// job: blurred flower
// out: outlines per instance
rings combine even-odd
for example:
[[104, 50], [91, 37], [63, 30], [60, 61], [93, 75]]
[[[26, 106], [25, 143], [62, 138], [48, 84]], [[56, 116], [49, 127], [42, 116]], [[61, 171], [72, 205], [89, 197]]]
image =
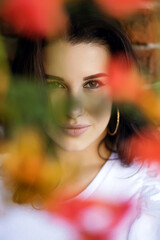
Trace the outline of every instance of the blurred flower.
[[[59, 181], [61, 174], [59, 163], [55, 162], [53, 158], [46, 156], [45, 149], [45, 143], [42, 137], [38, 131], [31, 129], [26, 129], [21, 132], [15, 139], [7, 143], [1, 144], [1, 152], [7, 153], [5, 156], [5, 158], [1, 164], [4, 175], [4, 178], [9, 187], [15, 187], [15, 191], [19, 202], [25, 202], [30, 201], [34, 196], [39, 195], [46, 196], [52, 192]], [[25, 195], [27, 191], [28, 196]]]
[[[140, 136], [134, 136], [130, 139], [126, 145], [129, 144], [130, 148], [129, 156], [126, 157], [131, 157], [131, 159], [135, 159], [135, 161], [144, 162], [149, 166], [154, 163], [155, 163], [158, 168], [157, 169], [158, 172], [160, 169], [160, 131], [156, 129], [150, 128], [146, 128], [148, 129], [144, 129]], [[127, 145], [126, 148], [127, 150]]]
[[8, 158], [4, 161], [4, 165], [5, 167], [9, 172], [12, 177], [22, 181], [27, 182], [31, 184], [34, 184], [38, 177], [40, 169], [42, 168], [42, 165], [44, 161], [44, 148], [43, 143], [39, 135], [33, 131], [32, 131], [27, 130], [22, 132], [18, 138], [14, 141], [10, 143], [6, 146], [6, 151], [4, 152], [8, 153]]
[[107, 87], [109, 84], [110, 90], [110, 92], [111, 96], [115, 102], [122, 103], [129, 103], [133, 104], [141, 110], [147, 118], [149, 120], [153, 123], [157, 125], [160, 125], [160, 96], [156, 92], [146, 85], [145, 81], [133, 64], [132, 63], [131, 59], [129, 64], [124, 60], [124, 56], [123, 55], [119, 55], [113, 58], [112, 58], [109, 66], [108, 73], [109, 76], [107, 80]]
[[60, 0], [9, 0], [5, 0], [3, 4], [3, 6], [1, 10], [1, 17], [15, 28], [17, 32], [31, 37], [38, 36], [42, 37], [54, 35], [58, 33], [63, 27], [65, 23], [66, 19], [64, 11], [62, 7], [62, 1]]
[[81, 234], [83, 239], [93, 240], [100, 239], [98, 240], [106, 239], [110, 240], [110, 231], [115, 229], [127, 214], [131, 207], [131, 202], [115, 203], [104, 201], [106, 202], [95, 200], [87, 200], [75, 199], [62, 204], [57, 204], [51, 200], [47, 203], [46, 208], [54, 216], [55, 212], [60, 216], [61, 216], [75, 227]]
[[5, 108], [5, 102], [6, 98], [9, 88], [9, 83], [10, 83], [9, 79], [9, 75], [7, 71], [4, 70], [6, 69], [1, 69], [0, 67], [0, 114], [1, 118], [3, 116], [3, 112]]
[[140, 109], [152, 123], [158, 126], [160, 126], [160, 96], [150, 88], [146, 89], [143, 89], [142, 93], [141, 94], [137, 100], [137, 105]]
[[144, 81], [143, 81], [131, 60], [130, 59], [128, 64], [126, 61], [123, 55], [116, 55], [118, 56], [112, 58], [109, 65], [107, 82], [110, 88], [111, 94], [115, 101], [126, 102], [136, 102], [143, 89]]
[[9, 83], [10, 73], [8, 64], [7, 55], [5, 50], [4, 41], [3, 43], [3, 39], [0, 35], [0, 114], [2, 117], [2, 112], [1, 112], [4, 107], [4, 103], [6, 96], [8, 92], [9, 87]]
[[8, 92], [9, 84], [9, 77], [6, 71], [2, 69], [0, 69], [0, 97], [2, 97], [6, 96], [7, 90]]
[[140, 9], [148, 3], [152, 1], [153, 0], [95, 0], [101, 7], [112, 15], [118, 17], [124, 17], [122, 16], [127, 15], [131, 14]]

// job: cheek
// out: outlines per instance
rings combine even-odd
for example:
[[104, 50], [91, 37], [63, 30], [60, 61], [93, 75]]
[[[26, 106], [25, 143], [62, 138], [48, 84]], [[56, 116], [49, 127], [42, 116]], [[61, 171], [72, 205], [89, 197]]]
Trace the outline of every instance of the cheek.
[[109, 112], [101, 113], [101, 116], [94, 116], [93, 122], [94, 120], [93, 127], [93, 133], [95, 136], [99, 136], [105, 131], [106, 131], [110, 118], [111, 114], [111, 111], [107, 111]]
[[111, 113], [112, 103], [111, 99], [103, 95], [98, 94], [90, 95], [92, 94], [85, 96], [83, 100], [84, 100], [84, 102], [83, 104], [87, 114], [94, 119], [97, 124], [100, 122], [106, 124], [108, 124], [108, 122], [110, 118]]

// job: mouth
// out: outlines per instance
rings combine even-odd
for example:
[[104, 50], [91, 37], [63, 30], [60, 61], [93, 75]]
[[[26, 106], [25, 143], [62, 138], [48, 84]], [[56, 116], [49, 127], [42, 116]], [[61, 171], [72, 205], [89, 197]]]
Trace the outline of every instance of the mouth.
[[69, 125], [65, 126], [62, 128], [64, 133], [70, 136], [80, 136], [82, 134], [87, 131], [87, 129], [91, 126], [89, 125], [83, 125], [77, 124], [79, 125]]

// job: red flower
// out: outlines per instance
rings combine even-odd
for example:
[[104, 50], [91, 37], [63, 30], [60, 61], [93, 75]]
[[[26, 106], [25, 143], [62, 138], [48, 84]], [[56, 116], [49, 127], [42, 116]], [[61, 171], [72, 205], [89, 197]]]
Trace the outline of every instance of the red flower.
[[107, 81], [110, 88], [111, 94], [111, 95], [115, 101], [124, 102], [137, 102], [137, 100], [142, 91], [142, 80], [139, 75], [131, 61], [130, 60], [130, 65], [127, 64], [125, 59], [123, 55], [119, 55], [111, 59], [109, 66], [108, 73], [108, 79]]
[[1, 15], [3, 19], [9, 23], [20, 33], [28, 36], [41, 36], [39, 37], [49, 36], [58, 33], [64, 24], [65, 20], [65, 15], [62, 9], [62, 5], [61, 0], [5, 0], [1, 11]]
[[56, 213], [64, 218], [72, 224], [82, 235], [82, 239], [89, 240], [94, 240], [98, 239], [101, 240], [105, 239], [110, 239], [110, 231], [115, 229], [127, 214], [131, 207], [131, 203], [129, 202], [117, 203], [105, 202], [94, 200], [87, 200], [87, 201], [76, 199], [62, 204], [56, 204], [54, 200], [47, 204], [47, 210], [52, 214]]
[[[135, 157], [136, 161], [143, 162], [145, 162], [149, 167], [152, 163], [156, 163], [157, 169], [159, 172], [160, 168], [160, 134], [159, 130], [155, 129], [148, 129], [144, 130], [141, 136], [135, 136], [131, 138], [129, 142], [130, 152], [130, 156], [133, 160]], [[127, 150], [127, 145], [126, 148]]]
[[[108, 77], [106, 80], [107, 84], [106, 84], [110, 91], [109, 92], [111, 96], [115, 102], [124, 103], [129, 103], [133, 104], [137, 107], [144, 113], [148, 120], [157, 125], [160, 125], [160, 98], [158, 94], [152, 89], [146, 85], [145, 81], [141, 75], [139, 74], [131, 60], [129, 65], [124, 59], [124, 55], [119, 55], [119, 56], [112, 58], [109, 65], [108, 70]], [[107, 92], [108, 94], [108, 89], [107, 88]]]
[[144, 5], [152, 1], [150, 0], [95, 0], [101, 7], [111, 14], [118, 17], [126, 15], [133, 13], [138, 10], [138, 9], [143, 8]]

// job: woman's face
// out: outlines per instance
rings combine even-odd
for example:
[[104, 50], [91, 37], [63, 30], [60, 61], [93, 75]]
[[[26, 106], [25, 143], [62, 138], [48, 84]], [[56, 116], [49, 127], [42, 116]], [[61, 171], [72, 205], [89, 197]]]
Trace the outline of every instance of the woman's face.
[[80, 151], [85, 149], [94, 142], [98, 140], [100, 141], [105, 135], [107, 130], [106, 129], [110, 118], [112, 105], [111, 100], [109, 97], [109, 89], [107, 86], [107, 68], [110, 58], [109, 52], [103, 45], [92, 43], [85, 43], [73, 44], [63, 40], [58, 40], [47, 45], [44, 50], [44, 64], [45, 72], [47, 75], [47, 81], [51, 88], [51, 100], [54, 101], [58, 98], [65, 97], [70, 100], [71, 104], [68, 112], [63, 120], [64, 121], [59, 121], [59, 132], [53, 130], [55, 129], [49, 126], [49, 134], [57, 145], [61, 148], [67, 151]]

